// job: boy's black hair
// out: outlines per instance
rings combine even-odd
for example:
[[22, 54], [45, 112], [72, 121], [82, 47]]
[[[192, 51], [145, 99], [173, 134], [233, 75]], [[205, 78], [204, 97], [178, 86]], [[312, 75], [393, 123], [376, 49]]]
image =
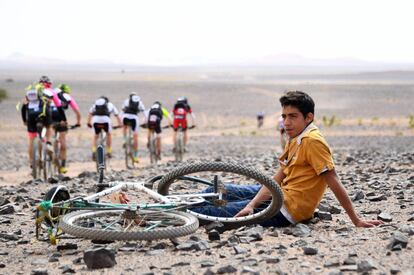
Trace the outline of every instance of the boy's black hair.
[[315, 105], [313, 99], [307, 94], [301, 91], [289, 91], [283, 95], [279, 100], [281, 104], [282, 107], [288, 106], [292, 106], [298, 108], [301, 113], [302, 113], [305, 118], [308, 113], [310, 113], [314, 114], [314, 107]]

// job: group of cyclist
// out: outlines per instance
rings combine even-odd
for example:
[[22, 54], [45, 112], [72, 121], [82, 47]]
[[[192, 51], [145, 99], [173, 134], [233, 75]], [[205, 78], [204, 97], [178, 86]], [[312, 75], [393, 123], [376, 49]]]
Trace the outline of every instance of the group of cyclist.
[[[98, 98], [89, 110], [87, 121], [87, 126], [93, 128], [94, 132], [92, 146], [92, 158], [94, 159], [96, 155], [97, 142], [100, 132], [104, 130], [107, 134], [106, 143], [106, 150], [108, 158], [112, 156], [112, 137], [111, 133], [113, 128], [123, 128], [124, 146], [127, 140], [127, 133], [128, 127], [131, 127], [133, 134], [133, 158], [134, 162], [139, 162], [138, 155], [138, 133], [141, 126], [148, 127], [148, 144], [152, 132], [156, 137], [156, 153], [159, 160], [161, 159], [161, 135], [162, 131], [161, 122], [164, 118], [168, 119], [169, 125], [174, 128], [173, 139], [175, 145], [176, 133], [180, 127], [184, 133], [184, 146], [188, 143], [187, 126], [187, 116], [190, 115], [193, 127], [195, 124], [195, 117], [189, 104], [187, 98], [183, 97], [178, 98], [172, 111], [172, 118], [166, 108], [162, 106], [161, 101], [155, 101], [148, 110], [146, 109], [140, 97], [135, 93], [131, 93], [127, 99], [123, 102], [122, 109], [122, 113], [120, 113], [114, 104], [105, 95]], [[67, 173], [66, 162], [67, 149], [66, 140], [66, 135], [68, 128], [67, 118], [65, 112], [70, 106], [76, 115], [76, 124], [72, 127], [80, 127], [81, 123], [81, 115], [77, 104], [71, 93], [71, 88], [66, 84], [60, 84], [56, 88], [52, 88], [52, 83], [47, 76], [42, 76], [39, 81], [30, 85], [26, 89], [26, 94], [23, 100], [21, 111], [23, 121], [27, 128], [29, 139], [29, 160], [32, 164], [32, 155], [33, 141], [37, 137], [39, 129], [39, 124], [46, 129], [45, 139], [48, 152], [53, 152], [53, 147], [51, 143], [52, 128], [59, 133], [60, 150], [59, 157], [59, 173]], [[112, 127], [111, 116], [113, 114], [117, 121], [117, 126]], [[145, 119], [145, 124], [140, 124], [140, 120], [139, 115], [143, 115]]]
[[26, 88], [26, 94], [22, 101], [21, 115], [24, 123], [27, 127], [29, 142], [29, 161], [32, 166], [32, 154], [33, 142], [41, 128], [46, 127], [46, 132], [45, 136], [46, 142], [46, 146], [49, 153], [53, 153], [53, 147], [51, 142], [52, 128], [56, 131], [60, 133], [59, 138], [60, 145], [59, 162], [59, 173], [66, 173], [66, 157], [67, 153], [66, 136], [68, 129], [68, 125], [65, 112], [70, 106], [76, 115], [76, 123], [73, 127], [80, 127], [81, 119], [79, 108], [75, 100], [71, 95], [71, 88], [66, 84], [59, 84], [56, 88], [52, 88], [52, 81], [46, 76], [42, 76], [37, 83], [33, 83]]

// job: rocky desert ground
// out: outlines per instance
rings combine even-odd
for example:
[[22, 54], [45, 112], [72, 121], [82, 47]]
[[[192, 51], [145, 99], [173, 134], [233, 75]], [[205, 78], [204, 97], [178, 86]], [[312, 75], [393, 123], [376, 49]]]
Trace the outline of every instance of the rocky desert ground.
[[[58, 274], [65, 273], [94, 274], [270, 274], [414, 274], [413, 236], [414, 232], [414, 108], [414, 82], [395, 78], [327, 77], [309, 78], [303, 77], [283, 78], [267, 74], [247, 72], [129, 72], [122, 73], [54, 72], [1, 72], [0, 86], [8, 91], [9, 98], [0, 104], [0, 274]], [[34, 239], [34, 208], [48, 189], [57, 184], [63, 184], [71, 190], [71, 195], [90, 194], [96, 181], [94, 164], [90, 159], [90, 130], [86, 128], [86, 114], [94, 99], [101, 95], [107, 95], [118, 107], [131, 91], [138, 92], [147, 107], [155, 100], [160, 100], [170, 108], [177, 97], [184, 95], [188, 97], [197, 118], [197, 128], [192, 131], [185, 163], [205, 160], [232, 161], [256, 168], [270, 176], [278, 167], [276, 159], [281, 150], [277, 128], [277, 120], [281, 110], [277, 99], [286, 90], [304, 90], [312, 96], [316, 104], [316, 124], [320, 127], [332, 149], [337, 171], [358, 213], [367, 219], [383, 219], [384, 225], [367, 229], [355, 228], [329, 189], [319, 207], [319, 214], [308, 223], [285, 228], [244, 227], [220, 233], [219, 240], [214, 240], [206, 227], [201, 227], [193, 235], [177, 239], [146, 242], [116, 242], [108, 244], [99, 244], [65, 235], [56, 246]], [[43, 74], [47, 74], [55, 84], [65, 82], [71, 86], [82, 112], [82, 128], [69, 132], [68, 176], [58, 183], [48, 183], [31, 179], [27, 162], [27, 141], [25, 130], [15, 106], [29, 83], [38, 79]], [[144, 138], [140, 139], [141, 162], [136, 170], [125, 170], [121, 148], [122, 137], [119, 131], [114, 133], [114, 156], [104, 181], [121, 180], [137, 181], [168, 172], [183, 164], [172, 161], [171, 131], [166, 130], [163, 136], [163, 159], [157, 167], [149, 165]], [[101, 269], [88, 269], [83, 256], [91, 249], [102, 249], [117, 262], [113, 267]], [[255, 116], [257, 111], [264, 111], [266, 115], [264, 127], [257, 130]], [[72, 112], [69, 119], [75, 119]]]

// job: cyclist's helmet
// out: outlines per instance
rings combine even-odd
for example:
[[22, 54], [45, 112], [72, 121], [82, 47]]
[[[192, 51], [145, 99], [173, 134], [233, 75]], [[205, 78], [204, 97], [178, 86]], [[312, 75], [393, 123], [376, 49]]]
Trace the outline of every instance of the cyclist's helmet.
[[109, 98], [105, 96], [101, 96], [100, 99], [104, 99], [107, 104], [109, 102]]
[[161, 109], [161, 103], [159, 101], [155, 101], [151, 107], [151, 109]]
[[70, 89], [69, 85], [65, 84], [60, 84], [58, 87], [59, 90], [60, 88], [60, 91], [65, 93], [70, 94], [71, 92], [71, 87]]
[[187, 98], [185, 97], [180, 97], [177, 99], [177, 103], [182, 103], [187, 104], [188, 102]]
[[95, 101], [95, 105], [98, 106], [102, 106], [106, 104], [108, 102], [105, 97], [101, 97], [99, 98]]
[[50, 79], [48, 78], [50, 77], [48, 77], [44, 75], [45, 76], [41, 76], [39, 80], [39, 83], [45, 83], [50, 85], [51, 84], [52, 84]]
[[136, 95], [133, 95], [130, 97], [133, 103], [134, 102], [139, 102], [141, 100], [139, 96], [135, 94]]

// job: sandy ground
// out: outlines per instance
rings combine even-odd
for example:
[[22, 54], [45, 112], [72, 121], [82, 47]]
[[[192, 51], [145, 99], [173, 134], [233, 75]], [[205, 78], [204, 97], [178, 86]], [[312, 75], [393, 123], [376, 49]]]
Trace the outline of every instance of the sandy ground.
[[[312, 233], [306, 237], [295, 237], [286, 229], [264, 229], [263, 240], [236, 244], [248, 252], [238, 254], [231, 243], [225, 241], [236, 235], [237, 231], [226, 231], [221, 237], [223, 243], [209, 242], [209, 249], [201, 251], [178, 251], [170, 241], [144, 242], [135, 243], [134, 249], [121, 249], [126, 243], [118, 242], [109, 245], [117, 251], [115, 268], [92, 272], [98, 274], [164, 274], [188, 274], [221, 273], [220, 268], [231, 265], [240, 273], [244, 272], [304, 274], [355, 273], [362, 261], [368, 261], [375, 267], [368, 272], [376, 274], [402, 273], [413, 274], [413, 236], [409, 237], [408, 247], [394, 252], [386, 248], [393, 233], [403, 226], [413, 227], [414, 203], [413, 199], [414, 169], [413, 151], [414, 145], [414, 129], [409, 127], [409, 116], [413, 115], [414, 85], [410, 83], [342, 82], [310, 82], [305, 79], [294, 82], [279, 82], [269, 77], [222, 77], [218, 74], [143, 74], [52, 73], [48, 74], [55, 83], [66, 82], [71, 85], [83, 115], [82, 128], [69, 133], [68, 176], [72, 179], [62, 184], [81, 189], [74, 192], [89, 192], [95, 181], [94, 176], [82, 180], [78, 175], [85, 171], [94, 171], [95, 167], [90, 158], [90, 131], [85, 128], [87, 111], [95, 98], [105, 93], [119, 107], [131, 90], [139, 93], [146, 106], [159, 99], [170, 108], [177, 97], [187, 95], [197, 117], [197, 128], [191, 132], [190, 152], [185, 159], [200, 160], [228, 159], [256, 167], [271, 176], [276, 167], [273, 160], [281, 151], [276, 128], [280, 109], [278, 98], [284, 90], [295, 89], [310, 92], [316, 103], [316, 122], [331, 145], [339, 174], [351, 197], [358, 190], [363, 190], [365, 194], [385, 195], [389, 198], [375, 203], [366, 199], [356, 203], [356, 210], [368, 219], [377, 218], [378, 211], [389, 213], [394, 218], [383, 226], [371, 229], [355, 229], [342, 211], [331, 220], [308, 225]], [[67, 266], [77, 273], [86, 274], [90, 272], [82, 261], [83, 251], [93, 246], [90, 241], [78, 239], [62, 239], [61, 243], [77, 243], [78, 249], [61, 251], [56, 262], [49, 260], [58, 249], [45, 242], [39, 242], [34, 239], [32, 206], [51, 185], [46, 183], [32, 184], [27, 165], [26, 134], [15, 106], [27, 84], [39, 77], [36, 73], [19, 74], [7, 72], [0, 72], [0, 85], [9, 91], [10, 98], [0, 103], [0, 182], [2, 197], [7, 198], [16, 206], [16, 213], [9, 215], [0, 215], [0, 232], [17, 235], [17, 240], [0, 239], [0, 273], [18, 273], [27, 274], [37, 269], [46, 269], [51, 274], [62, 273]], [[140, 143], [141, 162], [135, 170], [125, 170], [121, 148], [121, 131], [114, 133], [114, 156], [109, 166], [107, 179], [127, 179], [140, 180], [170, 171], [178, 165], [172, 161], [171, 131], [165, 131], [163, 135], [163, 160], [158, 167], [150, 167], [144, 141], [141, 134]], [[267, 112], [263, 129], [256, 129], [255, 114], [259, 111]], [[315, 256], [304, 255], [303, 247], [316, 247], [319, 252]], [[338, 205], [332, 193], [328, 192], [324, 201], [330, 205]], [[193, 236], [203, 240], [209, 239], [201, 227]], [[323, 116], [329, 119], [335, 116], [335, 122], [331, 127], [323, 123]], [[13, 77], [14, 83], [1, 82], [8, 77]], [[187, 242], [189, 237], [182, 237], [179, 242]], [[74, 122], [74, 115], [70, 111], [70, 119]], [[204, 267], [207, 260], [212, 266]], [[164, 248], [157, 251], [157, 244]], [[21, 188], [27, 189], [21, 194]]]

